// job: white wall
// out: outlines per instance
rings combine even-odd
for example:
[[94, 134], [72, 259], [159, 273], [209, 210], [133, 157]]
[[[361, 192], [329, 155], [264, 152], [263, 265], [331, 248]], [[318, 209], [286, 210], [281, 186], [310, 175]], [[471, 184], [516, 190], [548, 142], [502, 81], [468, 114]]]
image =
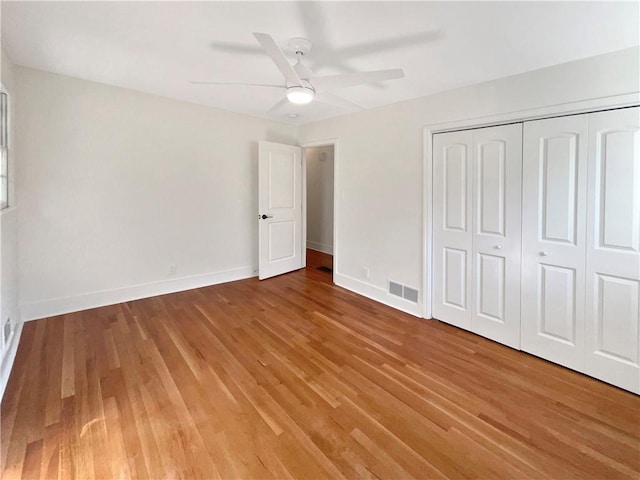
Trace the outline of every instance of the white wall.
[[317, 147], [310, 147], [305, 149], [307, 186], [307, 247], [324, 253], [333, 254], [333, 212], [334, 176], [333, 145]]
[[[257, 263], [256, 149], [258, 139], [295, 144], [337, 139], [336, 158], [338, 248], [340, 256], [334, 278], [341, 285], [420, 316], [423, 307], [386, 294], [389, 279], [423, 291], [423, 129], [425, 125], [486, 116], [638, 91], [638, 49], [631, 49], [311, 124], [299, 128], [29, 69], [16, 68], [18, 114], [16, 143], [20, 158], [18, 174], [20, 292], [24, 318], [33, 318], [248, 276]], [[171, 264], [177, 265], [177, 275], [171, 276]]]
[[[409, 101], [306, 125], [300, 128], [300, 143], [310, 143], [330, 138], [337, 138], [337, 225], [339, 261], [333, 275], [336, 283], [420, 316], [424, 307], [387, 294], [388, 281], [392, 280], [424, 291], [423, 252], [423, 128], [427, 125], [477, 118], [479, 124], [488, 116], [639, 91], [640, 70], [639, 65], [640, 49], [633, 48]], [[367, 279], [365, 267], [371, 273]]]
[[20, 208], [20, 292], [24, 318], [29, 319], [152, 295], [251, 276], [257, 264], [257, 143], [260, 139], [296, 144], [296, 127], [45, 72], [18, 67], [20, 113], [17, 118], [17, 143], [20, 150], [17, 197]]
[[[17, 101], [15, 95], [17, 84], [15, 76], [15, 67], [6, 51], [2, 45], [0, 52], [1, 57], [0, 80], [10, 96], [10, 106], [9, 117], [10, 121], [9, 156], [9, 166], [8, 170], [10, 175], [9, 190], [9, 202], [10, 208], [0, 211], [0, 342], [2, 346], [0, 358], [0, 398], [2, 397], [16, 352], [22, 325], [20, 314], [18, 284], [18, 243], [17, 206], [15, 200], [15, 175], [18, 162], [18, 156], [15, 139], [15, 118]], [[2, 326], [9, 317], [11, 321], [11, 326], [13, 333], [6, 345], [3, 345], [2, 336], [3, 335]]]

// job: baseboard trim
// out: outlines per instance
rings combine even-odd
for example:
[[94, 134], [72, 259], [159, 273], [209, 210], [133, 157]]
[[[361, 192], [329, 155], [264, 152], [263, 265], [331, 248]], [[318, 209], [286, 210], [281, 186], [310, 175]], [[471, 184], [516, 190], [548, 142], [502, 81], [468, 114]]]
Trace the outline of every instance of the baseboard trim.
[[333, 255], [333, 246], [331, 245], [315, 242], [307, 240], [307, 248], [313, 250], [317, 251], [331, 255]]
[[217, 272], [143, 284], [69, 297], [46, 300], [21, 305], [22, 320], [27, 321], [109, 305], [145, 298], [172, 293], [228, 282], [249, 278], [257, 275], [255, 267], [245, 267], [239, 269]]
[[1, 402], [5, 392], [16, 355], [23, 326], [23, 322], [20, 322], [15, 325], [14, 330], [10, 338], [9, 348], [7, 348], [2, 356], [0, 367], [0, 402]]
[[339, 286], [391, 307], [420, 318], [423, 318], [422, 306], [417, 304], [392, 295], [382, 288], [376, 286], [348, 276], [334, 272], [334, 283]]

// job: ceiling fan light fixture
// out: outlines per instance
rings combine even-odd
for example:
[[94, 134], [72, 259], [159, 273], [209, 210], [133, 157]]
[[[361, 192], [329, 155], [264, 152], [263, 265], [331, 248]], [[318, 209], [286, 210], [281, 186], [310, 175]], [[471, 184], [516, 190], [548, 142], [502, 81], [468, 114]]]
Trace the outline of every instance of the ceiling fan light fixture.
[[287, 99], [291, 102], [297, 104], [306, 104], [310, 103], [313, 99], [315, 94], [314, 90], [310, 88], [302, 86], [293, 86], [287, 88]]

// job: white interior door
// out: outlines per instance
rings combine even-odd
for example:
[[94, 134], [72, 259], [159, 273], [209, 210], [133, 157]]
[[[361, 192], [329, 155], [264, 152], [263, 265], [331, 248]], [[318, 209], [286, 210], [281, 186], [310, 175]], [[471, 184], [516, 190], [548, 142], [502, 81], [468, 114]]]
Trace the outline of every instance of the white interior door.
[[473, 162], [473, 244], [472, 331], [486, 337], [515, 348], [520, 348], [521, 216], [522, 154], [522, 124], [507, 125], [473, 130], [474, 157]]
[[586, 341], [585, 373], [640, 394], [640, 144], [640, 107], [597, 113], [589, 115], [589, 151], [586, 289], [587, 294], [586, 317]]
[[524, 126], [523, 164], [522, 255], [522, 349], [526, 351], [574, 369], [581, 370], [584, 364], [585, 222], [586, 202], [588, 115], [574, 116], [528, 122]]
[[471, 131], [462, 131], [434, 135], [433, 142], [433, 317], [456, 326], [471, 330], [471, 285], [472, 235], [472, 197], [471, 193], [473, 142], [473, 135]]
[[259, 279], [264, 279], [298, 269], [303, 268], [302, 221], [302, 149], [296, 146], [260, 141], [259, 147]]

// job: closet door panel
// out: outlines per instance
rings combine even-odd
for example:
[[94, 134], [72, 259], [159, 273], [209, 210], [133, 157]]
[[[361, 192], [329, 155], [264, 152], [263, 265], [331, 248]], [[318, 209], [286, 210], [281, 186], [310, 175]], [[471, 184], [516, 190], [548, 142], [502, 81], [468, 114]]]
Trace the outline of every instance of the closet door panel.
[[433, 213], [434, 231], [433, 254], [433, 316], [438, 319], [462, 328], [470, 329], [471, 265], [472, 234], [471, 227], [471, 177], [472, 135], [470, 131], [439, 134], [434, 135], [433, 152]]
[[520, 281], [521, 239], [522, 124], [514, 124], [474, 130], [473, 195], [473, 286], [472, 331], [486, 337], [515, 348], [520, 348]]
[[576, 345], [579, 333], [576, 329], [577, 324], [576, 317], [576, 297], [580, 296], [576, 289], [576, 269], [547, 265], [540, 263], [538, 267], [539, 295], [539, 335], [555, 341], [569, 345]]
[[524, 125], [523, 163], [522, 250], [522, 349], [531, 353], [577, 370], [582, 370], [584, 365], [585, 246], [585, 221], [586, 209], [588, 116], [581, 115], [528, 122]]
[[586, 310], [586, 361], [584, 372], [640, 394], [640, 144], [640, 108], [633, 108], [590, 114], [589, 119], [589, 175], [586, 272], [587, 303]]

